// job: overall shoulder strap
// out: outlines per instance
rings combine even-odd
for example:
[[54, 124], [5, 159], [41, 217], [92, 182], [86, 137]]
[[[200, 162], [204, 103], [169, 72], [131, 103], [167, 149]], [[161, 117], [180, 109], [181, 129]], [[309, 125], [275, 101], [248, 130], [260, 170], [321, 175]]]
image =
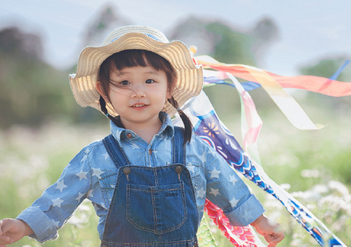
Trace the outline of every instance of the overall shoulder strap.
[[175, 163], [182, 164], [186, 165], [186, 152], [185, 145], [183, 145], [184, 140], [184, 136], [183, 135], [184, 129], [180, 127], [176, 127], [175, 125], [174, 129], [174, 133], [173, 150], [173, 162]]
[[109, 155], [113, 161], [117, 168], [120, 168], [121, 166], [130, 165], [130, 162], [127, 157], [123, 150], [120, 146], [119, 144], [114, 137], [111, 134], [107, 136], [102, 140], [105, 147]]

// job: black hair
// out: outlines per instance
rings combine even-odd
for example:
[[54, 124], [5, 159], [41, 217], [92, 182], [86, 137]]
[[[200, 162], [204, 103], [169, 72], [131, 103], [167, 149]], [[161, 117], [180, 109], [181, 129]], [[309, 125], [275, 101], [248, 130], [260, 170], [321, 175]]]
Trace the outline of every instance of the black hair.
[[[148, 66], [152, 67], [158, 71], [161, 70], [165, 72], [167, 77], [168, 89], [173, 89], [177, 80], [177, 75], [171, 64], [167, 60], [160, 56], [152, 52], [144, 50], [125, 50], [120, 52], [115, 53], [106, 59], [101, 65], [99, 71], [98, 78], [104, 91], [105, 95], [109, 96], [110, 80], [110, 71], [113, 66], [118, 70], [131, 67], [140, 66], [144, 67]], [[183, 145], [191, 140], [192, 132], [193, 127], [190, 120], [186, 114], [180, 109], [177, 101], [176, 101], [173, 96], [167, 101], [178, 111], [184, 125], [184, 141]], [[108, 114], [106, 107], [106, 103], [102, 96], [100, 96], [99, 103], [100, 103], [101, 111], [109, 118], [118, 126], [123, 127], [122, 123], [119, 119]]]

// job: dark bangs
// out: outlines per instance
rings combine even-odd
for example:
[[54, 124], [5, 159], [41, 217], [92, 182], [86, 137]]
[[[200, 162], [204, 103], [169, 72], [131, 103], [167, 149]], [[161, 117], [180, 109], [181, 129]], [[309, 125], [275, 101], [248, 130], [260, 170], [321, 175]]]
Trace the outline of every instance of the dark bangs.
[[164, 71], [170, 68], [171, 68], [171, 66], [167, 60], [166, 60], [162, 57], [152, 52], [144, 50], [125, 50], [118, 53], [112, 54], [111, 58], [114, 62], [114, 64], [118, 70], [124, 69], [124, 68], [128, 67], [143, 66], [141, 67], [151, 66], [157, 70], [162, 70]]
[[144, 50], [125, 50], [114, 54], [107, 58], [101, 65], [99, 72], [99, 77], [98, 77], [101, 82], [106, 94], [108, 91], [110, 79], [110, 70], [113, 65], [117, 70], [121, 70], [127, 68], [139, 66], [143, 67], [150, 66], [158, 71], [160, 70], [166, 73], [169, 88], [173, 88], [174, 84], [176, 81], [176, 74], [172, 66], [167, 60], [160, 56], [152, 52]]

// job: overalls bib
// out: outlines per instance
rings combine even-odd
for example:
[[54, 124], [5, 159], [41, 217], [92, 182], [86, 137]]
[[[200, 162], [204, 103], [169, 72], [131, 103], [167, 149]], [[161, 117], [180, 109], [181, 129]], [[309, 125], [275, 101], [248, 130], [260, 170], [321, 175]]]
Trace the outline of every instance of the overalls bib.
[[129, 160], [116, 140], [110, 135], [104, 138], [103, 142], [111, 158], [119, 170], [116, 185], [106, 221], [101, 247], [120, 247], [124, 246], [137, 247], [151, 247], [155, 246], [160, 247], [176, 247], [197, 246], [196, 234], [198, 226], [198, 214], [196, 205], [194, 189], [192, 183], [189, 171], [185, 166], [185, 147], [182, 146], [183, 142], [183, 134], [181, 128], [175, 126], [175, 132], [172, 142], [172, 160], [173, 164], [165, 166], [154, 167], [150, 167], [130, 165]]

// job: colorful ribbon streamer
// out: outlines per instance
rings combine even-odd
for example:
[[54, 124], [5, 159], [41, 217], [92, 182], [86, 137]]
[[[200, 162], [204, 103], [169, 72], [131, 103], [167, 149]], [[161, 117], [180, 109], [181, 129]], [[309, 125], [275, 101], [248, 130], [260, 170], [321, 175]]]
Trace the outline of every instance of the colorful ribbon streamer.
[[[300, 76], [286, 77], [277, 75], [267, 71], [246, 65], [234, 64], [224, 64], [219, 62], [208, 56], [201, 56], [194, 58], [195, 63], [204, 65], [205, 71], [205, 78], [211, 78], [211, 83], [214, 83], [214, 78], [218, 78], [217, 82], [222, 83], [227, 77], [226, 71], [227, 72], [236, 77], [247, 80], [252, 83], [254, 82], [260, 84], [265, 89], [268, 94], [277, 105], [292, 124], [299, 129], [319, 129], [323, 126], [313, 124], [313, 123], [299, 105], [283, 88], [290, 88], [303, 89], [335, 97], [351, 95], [351, 83], [336, 81], [334, 79], [346, 64], [330, 78], [326, 78], [313, 76]], [[216, 71], [206, 71], [209, 68]]]
[[[228, 161], [228, 163], [263, 190], [272, 195], [282, 203], [288, 211], [315, 239], [322, 246], [345, 246], [336, 236], [332, 234], [326, 226], [294, 198], [269, 178], [262, 168], [256, 144], [262, 124], [261, 120], [256, 111], [255, 105], [247, 91], [255, 89], [262, 86], [277, 105], [283, 112], [294, 126], [300, 129], [316, 129], [321, 128], [313, 124], [306, 114], [298, 104], [283, 88], [297, 88], [337, 97], [351, 95], [351, 83], [336, 81], [337, 77], [349, 61], [348, 61], [330, 78], [310, 76], [283, 77], [264, 70], [244, 65], [234, 65], [222, 64], [207, 56], [194, 58], [195, 63], [204, 65], [204, 85], [223, 84], [237, 88], [241, 101], [241, 119], [243, 143], [244, 149], [248, 155], [246, 155], [230, 132], [220, 121], [206, 95], [202, 91], [201, 95], [189, 102], [184, 108], [194, 124], [196, 133], [200, 136]], [[245, 237], [253, 235], [250, 227], [240, 229], [231, 227], [223, 212], [207, 200], [205, 210], [230, 241], [236, 246], [263, 246], [258, 238]], [[239, 77], [249, 81], [244, 83], [239, 83], [234, 76]], [[216, 131], [207, 131], [212, 129]]]
[[[193, 99], [182, 108], [190, 118], [194, 126], [195, 132], [224, 157], [230, 165], [259, 187], [279, 200], [293, 217], [311, 234], [321, 246], [326, 246], [324, 241], [328, 237], [328, 246], [334, 247], [339, 246], [346, 246], [335, 236], [330, 232], [326, 226], [322, 223], [300, 203], [268, 177], [261, 166], [255, 161], [259, 157], [254, 157], [250, 160], [238, 143], [234, 137], [219, 119], [207, 97], [203, 91], [199, 96]], [[247, 227], [241, 229], [242, 235], [237, 235], [238, 228], [230, 227], [229, 223], [221, 210], [214, 205], [207, 202], [205, 210], [235, 246], [245, 247], [248, 246], [259, 246], [259, 240], [249, 238], [255, 235], [251, 229]], [[256, 143], [257, 137], [257, 131], [260, 127], [260, 120], [258, 116], [253, 116], [257, 113], [253, 104], [244, 108], [246, 117], [251, 120], [247, 121], [247, 127], [244, 133], [246, 137], [246, 146], [249, 150]], [[244, 96], [243, 100], [250, 102], [250, 96], [244, 92], [239, 82], [234, 82], [237, 88], [239, 88], [239, 94]], [[254, 136], [247, 135], [253, 129]]]

